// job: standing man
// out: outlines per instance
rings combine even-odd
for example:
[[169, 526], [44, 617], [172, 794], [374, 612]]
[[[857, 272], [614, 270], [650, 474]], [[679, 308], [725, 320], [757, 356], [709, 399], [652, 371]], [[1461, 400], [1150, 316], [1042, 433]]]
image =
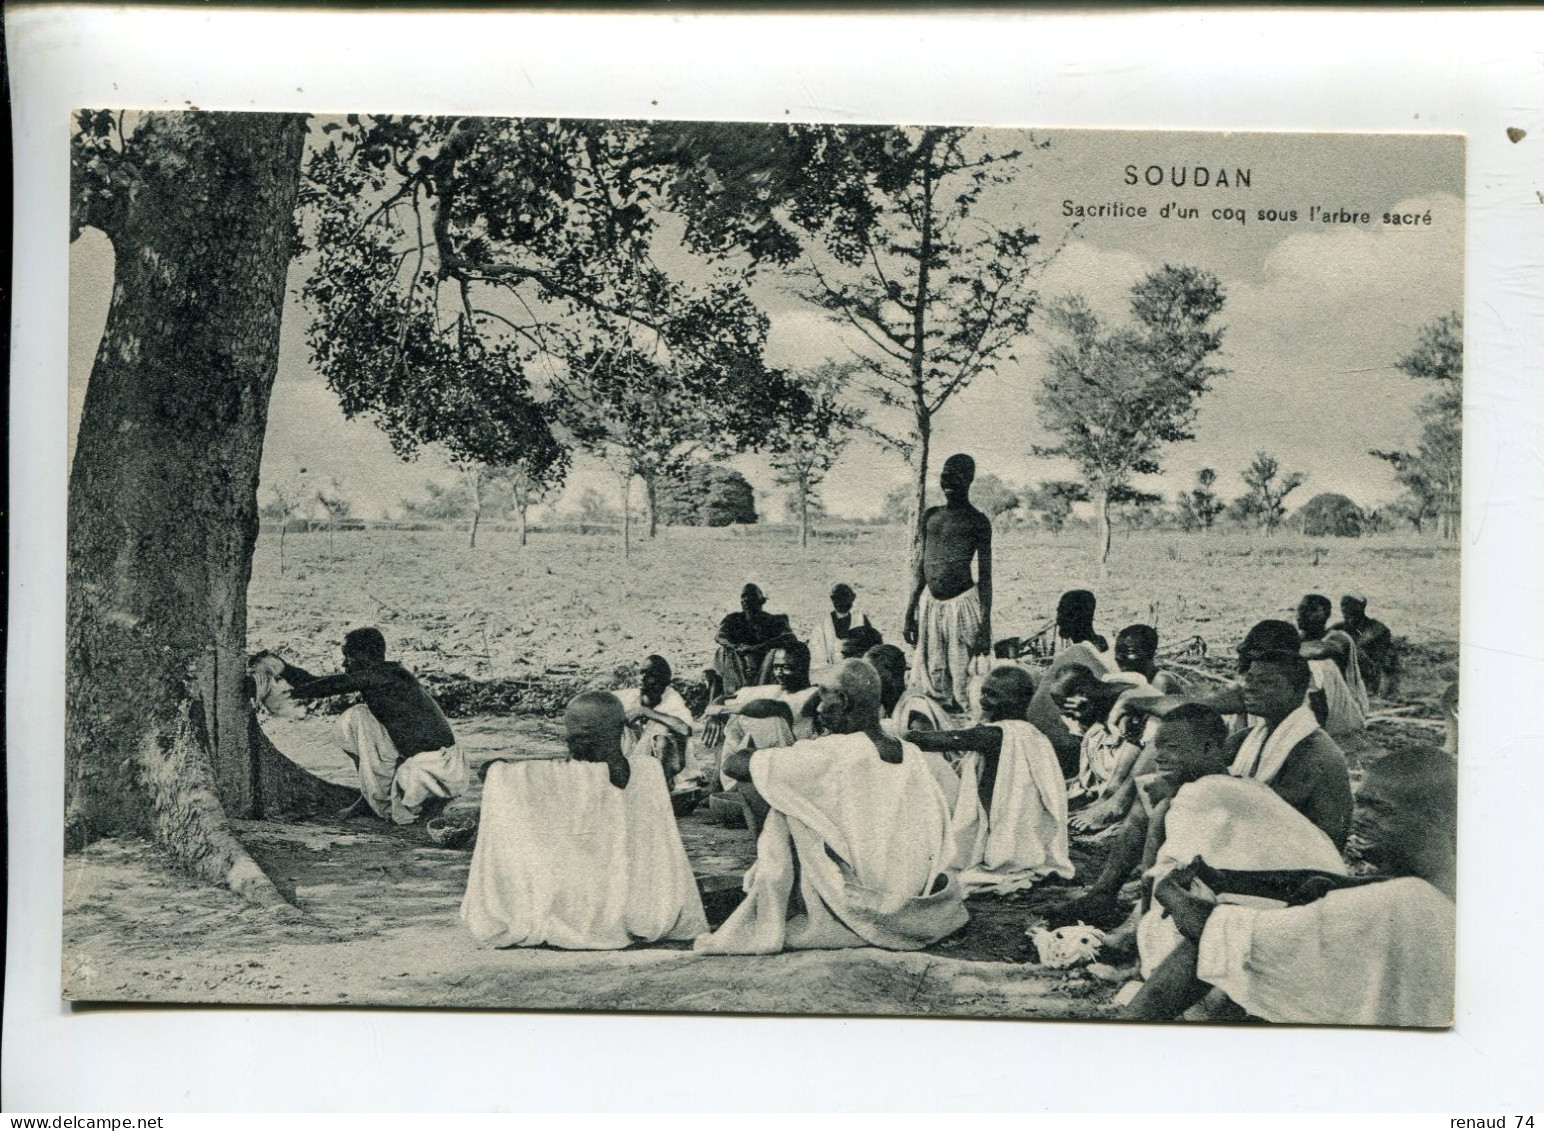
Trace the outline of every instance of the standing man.
[[[922, 548], [915, 567], [915, 583], [905, 616], [904, 640], [915, 648], [911, 676], [912, 683], [950, 709], [965, 710], [968, 704], [968, 668], [971, 657], [989, 654], [991, 647], [992, 567], [991, 521], [968, 501], [976, 466], [971, 456], [957, 453], [946, 460], [939, 479], [947, 503], [927, 509], [922, 518]], [[972, 560], [976, 560], [976, 577], [972, 575]]]
[[1364, 593], [1354, 590], [1343, 595], [1340, 601], [1342, 620], [1331, 627], [1330, 632], [1343, 631], [1354, 641], [1363, 682], [1369, 695], [1378, 693], [1384, 676], [1389, 670], [1393, 654], [1392, 632], [1384, 623], [1366, 615], [1367, 598]]
[[453, 732], [437, 704], [403, 665], [387, 660], [384, 636], [374, 627], [360, 627], [347, 632], [342, 643], [343, 673], [320, 678], [285, 661], [280, 676], [293, 687], [292, 698], [298, 702], [357, 692], [364, 701], [346, 710], [339, 720], [342, 748], [358, 767], [361, 798], [341, 815], [348, 818], [372, 812], [397, 824], [411, 824], [432, 804], [437, 807], [466, 790], [470, 779], [464, 756], [457, 749]]

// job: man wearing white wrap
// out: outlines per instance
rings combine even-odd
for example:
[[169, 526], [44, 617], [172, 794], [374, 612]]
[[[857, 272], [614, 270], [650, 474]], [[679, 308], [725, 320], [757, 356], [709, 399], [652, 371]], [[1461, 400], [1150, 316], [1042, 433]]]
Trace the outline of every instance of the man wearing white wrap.
[[443, 807], [444, 803], [465, 791], [470, 781], [467, 765], [441, 709], [403, 665], [387, 660], [385, 638], [376, 627], [360, 627], [346, 633], [342, 646], [344, 672], [320, 678], [281, 659], [280, 677], [292, 686], [291, 699], [302, 702], [344, 694], [359, 694], [363, 701], [349, 708], [339, 718], [340, 745], [357, 767], [361, 797], [342, 816], [358, 816], [370, 813], [398, 824], [408, 824]]
[[[969, 490], [976, 472], [972, 457], [958, 453], [946, 460], [939, 479], [947, 504], [930, 508], [921, 517], [922, 546], [915, 565], [914, 586], [905, 615], [904, 640], [915, 648], [911, 684], [952, 711], [965, 710], [969, 704], [969, 665], [971, 658], [991, 651], [992, 569], [992, 527], [989, 519], [969, 502]], [[976, 563], [976, 577], [972, 577], [972, 560]]]
[[959, 765], [961, 784], [953, 816], [957, 852], [954, 865], [965, 891], [1004, 894], [1029, 887], [1051, 875], [1071, 879], [1075, 871], [1069, 857], [1067, 791], [1056, 754], [1048, 738], [1023, 717], [1037, 686], [1029, 671], [1007, 663], [990, 671], [979, 691], [983, 725], [951, 731], [930, 730], [911, 732], [906, 739], [923, 750], [962, 755]]
[[1355, 754], [1364, 747], [1365, 718], [1369, 710], [1369, 699], [1362, 673], [1362, 665], [1357, 644], [1349, 632], [1327, 628], [1332, 609], [1329, 598], [1320, 594], [1307, 594], [1301, 600], [1296, 611], [1297, 627], [1301, 636], [1300, 653], [1308, 663], [1313, 676], [1313, 695], [1321, 700], [1321, 724], [1327, 733], [1346, 754]]
[[[1155, 889], [1155, 897], [1172, 918], [1182, 940], [1156, 970], [1126, 1011], [1129, 1019], [1152, 1020], [1175, 1018], [1215, 986], [1249, 1014], [1273, 1022], [1442, 1027], [1452, 1024], [1454, 979], [1455, 808], [1456, 778], [1451, 758], [1441, 751], [1409, 749], [1387, 755], [1370, 766], [1359, 793], [1356, 829], [1364, 857], [1382, 874], [1364, 879], [1303, 872], [1220, 871], [1201, 858], [1170, 873]], [[1274, 890], [1285, 895], [1288, 906], [1271, 909], [1219, 904], [1214, 892]]]
[[[771, 808], [757, 843], [757, 860], [745, 876], [746, 899], [715, 933], [697, 939], [698, 952], [766, 954], [789, 949], [828, 949], [869, 946], [900, 950], [918, 950], [962, 927], [968, 920], [961, 895], [947, 869], [953, 849], [946, 781], [954, 776], [941, 759], [886, 735], [880, 725], [880, 679], [866, 660], [847, 660], [822, 676], [819, 712], [826, 735], [779, 749], [741, 753], [725, 760], [725, 773], [752, 782]], [[797, 884], [800, 908], [790, 907]]]
[[488, 763], [481, 818], [461, 915], [478, 942], [495, 947], [548, 945], [568, 949], [614, 949], [665, 939], [688, 940], [707, 930], [701, 899], [677, 828], [659, 760], [642, 750], [625, 756], [620, 748], [626, 717], [618, 697], [606, 692], [585, 692], [571, 701], [564, 715], [569, 759], [531, 758]]

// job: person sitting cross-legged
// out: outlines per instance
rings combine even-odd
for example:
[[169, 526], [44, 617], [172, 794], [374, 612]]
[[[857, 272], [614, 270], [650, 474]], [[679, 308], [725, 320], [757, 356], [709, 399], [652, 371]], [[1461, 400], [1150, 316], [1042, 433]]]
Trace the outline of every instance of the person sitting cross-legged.
[[438, 705], [407, 668], [386, 658], [386, 639], [376, 627], [360, 627], [346, 633], [342, 646], [343, 672], [320, 678], [268, 652], [253, 658], [271, 657], [281, 662], [280, 678], [291, 685], [290, 698], [301, 702], [357, 692], [363, 701], [347, 709], [339, 718], [340, 744], [357, 768], [361, 796], [341, 817], [363, 816], [370, 813], [403, 825], [442, 810], [446, 802], [466, 791], [470, 780], [468, 768], [449, 724]]
[[954, 813], [959, 881], [968, 892], [989, 891], [1001, 894], [1027, 888], [1051, 875], [1070, 879], [1074, 872], [1068, 846], [1066, 785], [1049, 739], [1023, 717], [1036, 688], [1032, 675], [1016, 665], [994, 667], [983, 682], [979, 695], [983, 724], [967, 729], [910, 732], [906, 740], [924, 750], [963, 755], [959, 764], [961, 786]]
[[480, 944], [499, 947], [547, 945], [567, 949], [620, 949], [637, 943], [692, 939], [707, 929], [701, 898], [675, 820], [660, 763], [647, 752], [621, 753], [626, 718], [621, 702], [610, 692], [592, 691], [575, 696], [564, 713], [568, 758], [519, 757], [491, 761], [486, 767], [480, 824], [460, 915]]
[[757, 843], [755, 862], [744, 878], [745, 900], [717, 931], [696, 940], [697, 951], [713, 954], [767, 954], [789, 949], [828, 949], [869, 946], [898, 950], [918, 950], [958, 930], [968, 919], [961, 894], [948, 869], [953, 850], [949, 801], [940, 775], [952, 774], [939, 758], [886, 735], [880, 727], [880, 679], [866, 660], [847, 660], [821, 674], [819, 712], [826, 735], [778, 749], [757, 750], [725, 759], [727, 774], [753, 783], [770, 808]]
[[[1358, 794], [1356, 826], [1362, 855], [1380, 874], [1355, 878], [1320, 872], [1223, 869], [1201, 856], [1170, 872], [1155, 888], [1154, 897], [1170, 916], [1181, 938], [1125, 1009], [1127, 1020], [1160, 1020], [1178, 1017], [1216, 988], [1250, 1016], [1281, 1023], [1444, 1027], [1452, 1024], [1455, 965], [1455, 774], [1452, 758], [1442, 751], [1416, 748], [1394, 752], [1370, 763]], [[1246, 892], [1278, 899], [1270, 908], [1222, 904], [1219, 893]]]
[[619, 690], [616, 694], [624, 709], [627, 724], [623, 740], [624, 753], [648, 753], [659, 760], [665, 773], [667, 787], [673, 788], [676, 779], [686, 764], [686, 742], [692, 731], [692, 714], [684, 699], [671, 685], [672, 669], [663, 657], [655, 654], [647, 657], [640, 671], [639, 687]]

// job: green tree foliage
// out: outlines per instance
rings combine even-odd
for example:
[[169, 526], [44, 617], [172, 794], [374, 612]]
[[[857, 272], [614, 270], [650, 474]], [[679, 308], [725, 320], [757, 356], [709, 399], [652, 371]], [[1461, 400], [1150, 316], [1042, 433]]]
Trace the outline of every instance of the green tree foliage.
[[929, 477], [934, 419], [950, 399], [978, 376], [1012, 360], [1038, 301], [1033, 284], [1051, 257], [1037, 252], [1040, 236], [1025, 226], [1000, 227], [979, 216], [986, 195], [1023, 173], [1023, 152], [993, 150], [981, 131], [960, 128], [802, 125], [759, 127], [722, 126], [681, 143], [697, 157], [694, 170], [671, 183], [676, 199], [686, 204], [692, 246], [721, 255], [747, 252], [753, 264], [776, 263], [792, 276], [801, 294], [847, 331], [861, 370], [861, 386], [882, 412], [903, 423], [896, 427], [871, 419], [868, 432], [904, 458], [912, 470], [911, 536], [916, 550]]
[[1461, 499], [1463, 335], [1462, 317], [1453, 312], [1422, 328], [1416, 348], [1396, 363], [1398, 368], [1412, 378], [1433, 382], [1436, 389], [1422, 401], [1416, 412], [1422, 430], [1415, 452], [1373, 450], [1371, 454], [1392, 464], [1396, 479], [1411, 497], [1403, 509], [1418, 532], [1426, 517], [1439, 517], [1442, 538], [1457, 538]]
[[1039, 515], [1042, 523], [1054, 535], [1059, 535], [1072, 513], [1076, 503], [1089, 501], [1090, 497], [1087, 486], [1081, 482], [1064, 480], [1054, 480], [1044, 482], [1024, 493], [1024, 507]]
[[1110, 549], [1110, 505], [1112, 492], [1129, 487], [1134, 476], [1160, 473], [1158, 455], [1163, 445], [1192, 439], [1199, 399], [1225, 371], [1209, 360], [1221, 347], [1223, 329], [1212, 324], [1226, 298], [1216, 277], [1192, 267], [1167, 266], [1140, 279], [1131, 289], [1131, 319], [1127, 325], [1107, 329], [1080, 295], [1067, 296], [1048, 307], [1048, 321], [1061, 339], [1048, 351], [1049, 368], [1043, 388], [1035, 395], [1043, 424], [1057, 439], [1055, 446], [1036, 446], [1035, 455], [1069, 457], [1087, 483], [1100, 522], [1099, 563], [1105, 565]]
[[1230, 506], [1230, 513], [1241, 523], [1257, 525], [1270, 536], [1280, 526], [1286, 513], [1285, 499], [1308, 479], [1306, 473], [1298, 472], [1283, 473], [1276, 457], [1261, 451], [1241, 474], [1248, 490]]
[[819, 490], [852, 438], [852, 430], [862, 418], [862, 412], [846, 405], [845, 394], [855, 367], [827, 362], [794, 377], [808, 396], [804, 402], [779, 405], [770, 417], [768, 444], [777, 485], [789, 488], [789, 516], [799, 523], [801, 547], [807, 546], [810, 523], [823, 509]]
[[1312, 497], [1294, 517], [1305, 535], [1317, 537], [1361, 537], [1366, 523], [1366, 518], [1362, 510], [1353, 500], [1342, 494], [1325, 492]]

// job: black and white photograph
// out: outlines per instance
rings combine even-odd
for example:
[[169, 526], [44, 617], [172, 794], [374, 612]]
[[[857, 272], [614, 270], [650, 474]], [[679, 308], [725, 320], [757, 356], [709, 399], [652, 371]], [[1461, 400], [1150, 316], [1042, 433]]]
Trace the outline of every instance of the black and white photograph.
[[1445, 1028], [1454, 1022], [1462, 416], [1464, 404], [1465, 138], [1457, 133], [1199, 132], [933, 125], [138, 109], [79, 108], [70, 128], [68, 519], [62, 996], [72, 1002], [1224, 1022], [1268, 1024]]

